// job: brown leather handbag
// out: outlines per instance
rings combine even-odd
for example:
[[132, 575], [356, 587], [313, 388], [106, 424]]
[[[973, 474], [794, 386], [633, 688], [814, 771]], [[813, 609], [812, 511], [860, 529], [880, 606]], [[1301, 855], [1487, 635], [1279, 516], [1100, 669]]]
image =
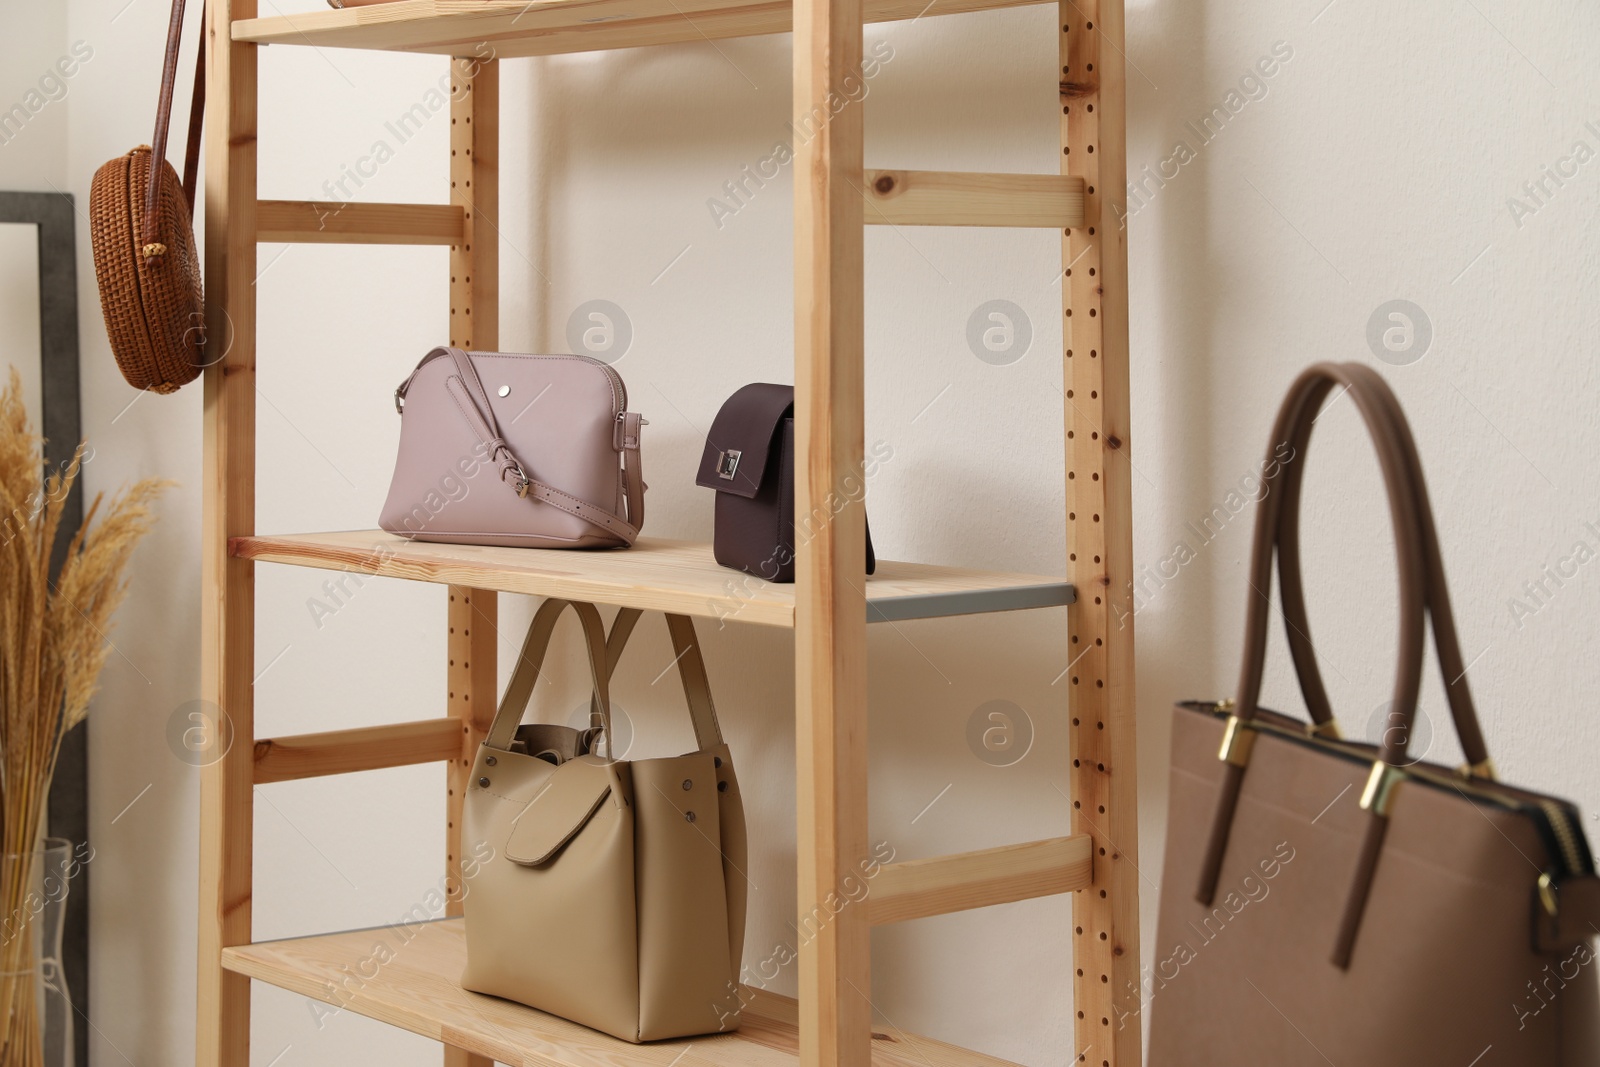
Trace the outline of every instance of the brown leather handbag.
[[[778, 584], [795, 582], [796, 539], [793, 386], [754, 382], [739, 389], [722, 405], [708, 435], [696, 481], [699, 486], [716, 490], [713, 545], [714, 557], [719, 564]], [[802, 517], [800, 531], [807, 536], [831, 516]], [[875, 572], [875, 558], [869, 527], [866, 536], [866, 575]]]
[[[1418, 1067], [1422, 1065], [1575, 1067], [1600, 1062], [1600, 988], [1591, 938], [1600, 932], [1600, 886], [1578, 812], [1566, 801], [1497, 782], [1477, 722], [1454, 626], [1435, 524], [1415, 446], [1397, 400], [1377, 373], [1359, 364], [1317, 364], [1298, 377], [1276, 419], [1255, 526], [1243, 667], [1236, 701], [1181, 703], [1174, 716], [1165, 871], [1157, 938], [1138, 1002], [1152, 1006], [1149, 1061], [1155, 1067], [1257, 1064], [1279, 1067]], [[1392, 513], [1400, 576], [1399, 658], [1388, 729], [1377, 745], [1341, 740], [1320, 675], [1309, 631], [1299, 553], [1299, 500], [1307, 445], [1319, 406], [1335, 386], [1344, 386], [1377, 445]], [[1408, 756], [1422, 672], [1425, 615], [1430, 619], [1454, 724], [1468, 763], [1458, 769]], [[1311, 722], [1259, 707], [1275, 550], [1290, 650]], [[1141, 1025], [1131, 1009], [1107, 1025]]]
[[[468, 990], [508, 998], [636, 1043], [732, 1030], [738, 1028], [742, 1003], [738, 985], [745, 926], [747, 844], [742, 804], [730, 752], [722, 740], [692, 621], [683, 616], [666, 616], [696, 738], [696, 750], [681, 756], [624, 761], [611, 751], [609, 676], [641, 612], [625, 608], [614, 623], [609, 649], [598, 612], [591, 604], [550, 599], [536, 613], [507, 689], [474, 764], [464, 804], [465, 847], [475, 858], [475, 872], [465, 884], [466, 968], [461, 983]], [[590, 659], [595, 729], [518, 724], [537, 682], [553, 628], [566, 607], [572, 607], [582, 624]]]
[[183, 24], [184, 0], [173, 0], [152, 148], [144, 144], [100, 167], [92, 181], [90, 197], [91, 238], [102, 309], [114, 356], [125, 378], [133, 387], [166, 395], [196, 378], [204, 367], [205, 323], [201, 273], [192, 225], [204, 106], [204, 29], [198, 53], [182, 183], [165, 156]]

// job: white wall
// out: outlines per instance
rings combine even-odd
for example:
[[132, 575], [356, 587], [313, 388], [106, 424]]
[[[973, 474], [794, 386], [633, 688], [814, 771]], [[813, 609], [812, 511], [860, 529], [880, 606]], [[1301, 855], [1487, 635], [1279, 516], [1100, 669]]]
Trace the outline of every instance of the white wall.
[[[1160, 870], [1168, 709], [1175, 698], [1229, 694], [1239, 651], [1248, 514], [1203, 546], [1187, 531], [1255, 467], [1275, 403], [1297, 368], [1316, 358], [1374, 361], [1367, 320], [1389, 299], [1414, 301], [1431, 321], [1432, 343], [1413, 362], [1385, 369], [1415, 422], [1430, 473], [1468, 657], [1492, 747], [1505, 776], [1600, 807], [1600, 726], [1585, 706], [1600, 677], [1591, 642], [1596, 579], [1583, 567], [1531, 615], [1511, 604], [1600, 519], [1594, 384], [1600, 162], [1590, 162], [1517, 219], [1506, 202], [1581, 142], [1600, 151], [1600, 15], [1579, 4], [1252, 3], [1133, 3], [1128, 18], [1130, 170], [1159, 166], [1187, 138], [1195, 155], [1131, 217], [1136, 550], [1142, 574], [1188, 537], [1197, 556], [1169, 580], [1144, 578], [1139, 624], [1144, 914], [1152, 918]], [[782, 136], [788, 112], [788, 39], [771, 38], [507, 63], [502, 126], [503, 348], [560, 351], [573, 308], [600, 297], [627, 310], [635, 341], [618, 367], [647, 416], [652, 534], [708, 537], [710, 495], [691, 484], [703, 432], [724, 395], [743, 381], [788, 378], [791, 358], [790, 175], [716, 228], [705, 201]], [[1043, 234], [879, 229], [868, 232], [868, 427], [895, 450], [870, 490], [874, 532], [885, 557], [1052, 572], [1062, 569], [1056, 238]], [[168, 721], [198, 694], [199, 390], [138, 398], [115, 375], [99, 321], [86, 236], [81, 244], [86, 426], [98, 446], [91, 491], [157, 472], [180, 480], [139, 563], [94, 716], [96, 1063], [182, 1063], [192, 1051], [197, 773], [168, 746]], [[873, 833], [909, 857], [1057, 834], [1066, 824], [1062, 612], [881, 627], [872, 632]], [[443, 251], [261, 248], [260, 521], [263, 531], [371, 526], [384, 493], [396, 431], [389, 389], [446, 330]], [[1052, 171], [1057, 150], [1053, 8], [871, 28], [894, 48], [868, 99], [868, 158], [876, 166]], [[419, 902], [440, 877], [442, 772], [413, 768], [257, 791], [256, 930], [260, 938], [385, 922]], [[1058, 1063], [1070, 1042], [1068, 905], [1064, 900], [1027, 903], [884, 930], [875, 935], [874, 995], [885, 1023], [981, 1047], [1028, 1064]], [[307, 607], [324, 574], [261, 567], [258, 728], [262, 735], [429, 716], [443, 703], [442, 590], [373, 582], [318, 628]], [[444, 121], [399, 147], [384, 126], [437, 82], [445, 61], [273, 47], [262, 54], [261, 189], [265, 197], [314, 197], [383, 138], [399, 151], [358, 198], [442, 201], [446, 188]], [[1307, 535], [1314, 628], [1336, 705], [1349, 727], [1363, 728], [1388, 694], [1393, 593], [1376, 471], [1347, 406], [1326, 418], [1310, 458]], [[708, 635], [708, 657], [755, 825], [750, 962], [792, 935], [792, 646], [784, 633], [735, 626]], [[67, 176], [82, 204], [94, 166], [146, 138], [166, 12], [153, 0], [70, 0], [65, 39], [90, 41], [96, 56], [73, 82]], [[263, 987], [256, 992], [256, 1062], [436, 1064], [432, 1044], [347, 1015], [317, 1026], [303, 999]], [[675, 696], [648, 684], [671, 656], [654, 625], [641, 634], [618, 698], [659, 752], [683, 737]], [[994, 297], [1021, 304], [1035, 329], [1029, 354], [1007, 368], [978, 361], [964, 339], [969, 313]], [[1025, 708], [1037, 737], [1027, 757], [1009, 769], [983, 764], [964, 740], [973, 710], [998, 698]], [[1187, 131], [1276, 45], [1291, 55], [1208, 145]], [[1297, 708], [1280, 642], [1269, 682], [1270, 699]], [[501, 631], [507, 656], [528, 605], [508, 602]], [[1436, 675], [1424, 704], [1442, 733]], [[580, 699], [570, 671], [555, 714]]]
[[[53, 67], [58, 60], [71, 58], [66, 35], [66, 4], [17, 5], [7, 9], [2, 20], [7, 40], [0, 53], [7, 61], [0, 64], [0, 189], [8, 191], [61, 191], [67, 186], [67, 146], [70, 82]], [[4, 386], [12, 366], [22, 375], [25, 405], [36, 426], [40, 415], [38, 227], [22, 224], [0, 224], [0, 387]]]

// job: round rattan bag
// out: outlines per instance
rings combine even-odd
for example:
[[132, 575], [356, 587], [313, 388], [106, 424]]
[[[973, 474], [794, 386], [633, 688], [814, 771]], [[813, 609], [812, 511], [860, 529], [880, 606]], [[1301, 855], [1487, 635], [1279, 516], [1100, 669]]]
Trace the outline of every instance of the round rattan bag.
[[196, 378], [204, 367], [205, 325], [202, 280], [192, 225], [198, 145], [204, 92], [203, 46], [197, 69], [184, 183], [164, 157], [183, 14], [183, 0], [175, 0], [158, 109], [155, 148], [143, 145], [105, 164], [95, 173], [90, 192], [90, 218], [94, 260], [103, 313], [115, 360], [127, 381], [136, 388], [167, 394]]

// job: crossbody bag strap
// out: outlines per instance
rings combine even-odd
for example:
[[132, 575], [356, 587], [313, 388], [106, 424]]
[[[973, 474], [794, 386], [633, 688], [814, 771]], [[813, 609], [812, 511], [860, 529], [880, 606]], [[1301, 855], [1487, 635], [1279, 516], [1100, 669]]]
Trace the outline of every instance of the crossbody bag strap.
[[[640, 428], [644, 422], [636, 413], [622, 412], [616, 422], [618, 439], [613, 443], [620, 446], [628, 519], [599, 506], [532, 478], [507, 444], [497, 424], [489, 398], [468, 352], [452, 347], [433, 350], [418, 367], [443, 354], [452, 359], [457, 372], [445, 384], [465, 420], [488, 451], [490, 460], [497, 465], [501, 480], [508, 483], [520, 496], [546, 503], [617, 536], [630, 546], [636, 542], [643, 519], [644, 486], [639, 455]], [[396, 391], [397, 406], [401, 408], [412, 378], [408, 378]]]
[[197, 49], [196, 66], [192, 90], [182, 183], [192, 220], [198, 196], [198, 171], [202, 133], [203, 133], [206, 89], [206, 54], [208, 46], [209, 9], [203, 6], [202, 13], [200, 41]]
[[[696, 630], [691, 617], [675, 614], [665, 614], [666, 620], [673, 645], [676, 664], [691, 717], [698, 751], [705, 751], [724, 744], [713, 701], [708, 676], [700, 649]], [[636, 608], [621, 608], [614, 619], [606, 644], [604, 670], [608, 680], [613, 676], [624, 649], [643, 612]], [[597, 705], [591, 705], [591, 716], [595, 715]]]
[[[163, 255], [166, 246], [160, 241], [159, 211], [161, 167], [165, 160], [184, 20], [185, 0], [174, 0], [169, 26], [152, 146], [149, 178], [146, 185], [141, 241], [146, 256]], [[201, 40], [198, 47], [194, 88], [191, 105], [183, 182], [186, 200], [192, 216], [196, 199], [199, 146], [203, 124], [205, 85], [206, 20], [203, 16]]]
[[552, 598], [545, 601], [534, 615], [516, 663], [484, 743], [494, 748], [508, 750], [530, 701], [543, 666], [555, 625], [566, 608], [572, 607], [582, 626], [589, 659], [593, 697], [609, 751], [612, 736], [604, 623], [593, 604]]

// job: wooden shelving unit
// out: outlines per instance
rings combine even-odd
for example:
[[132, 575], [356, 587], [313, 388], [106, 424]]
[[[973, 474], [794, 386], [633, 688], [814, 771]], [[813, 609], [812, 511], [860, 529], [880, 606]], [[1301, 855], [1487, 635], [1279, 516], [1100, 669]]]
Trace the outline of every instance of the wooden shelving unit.
[[[203, 694], [226, 714], [234, 742], [202, 775], [197, 1065], [248, 1067], [250, 981], [261, 980], [441, 1041], [446, 1066], [749, 1067], [999, 1067], [996, 1058], [874, 1026], [870, 1002], [870, 927], [1052, 894], [1073, 893], [1074, 1063], [1138, 1067], [1139, 974], [1137, 855], [1125, 231], [1117, 211], [1125, 184], [1121, 0], [1058, 0], [1061, 173], [1017, 175], [866, 169], [860, 106], [831, 109], [861, 65], [863, 23], [1018, 6], [1018, 0], [419, 0], [259, 19], [255, 0], [208, 0], [208, 98], [205, 178], [207, 335], [232, 341], [205, 373]], [[794, 32], [794, 116], [815, 134], [795, 146], [796, 511], [825, 513], [863, 460], [863, 225], [1041, 226], [1062, 232], [1067, 556], [1063, 578], [886, 562], [866, 579], [862, 508], [849, 502], [802, 547], [795, 586], [731, 585], [704, 545], [645, 538], [629, 552], [581, 553], [415, 544], [373, 530], [264, 536], [255, 531], [256, 244], [263, 241], [449, 245], [452, 344], [490, 351], [498, 346], [498, 240], [498, 170], [499, 63], [508, 58]], [[460, 990], [463, 941], [459, 919], [254, 944], [251, 917], [253, 788], [262, 784], [428, 761], [448, 764], [446, 870], [457, 874], [465, 778], [497, 697], [494, 623], [499, 592], [572, 598], [795, 630], [799, 914], [810, 914], [868, 858], [865, 633], [868, 623], [1068, 605], [1069, 696], [1072, 822], [1061, 837], [883, 866], [862, 906], [844, 908], [800, 948], [798, 1002], [753, 989], [740, 1032], [657, 1045], [632, 1046], [528, 1008]], [[349, 571], [448, 585], [449, 710], [444, 718], [280, 738], [256, 738], [254, 726], [254, 568], [259, 562]], [[426, 52], [454, 56], [449, 205], [335, 204], [257, 199], [257, 60], [264, 44]], [[404, 940], [392, 961], [352, 986], [377, 937]]]

